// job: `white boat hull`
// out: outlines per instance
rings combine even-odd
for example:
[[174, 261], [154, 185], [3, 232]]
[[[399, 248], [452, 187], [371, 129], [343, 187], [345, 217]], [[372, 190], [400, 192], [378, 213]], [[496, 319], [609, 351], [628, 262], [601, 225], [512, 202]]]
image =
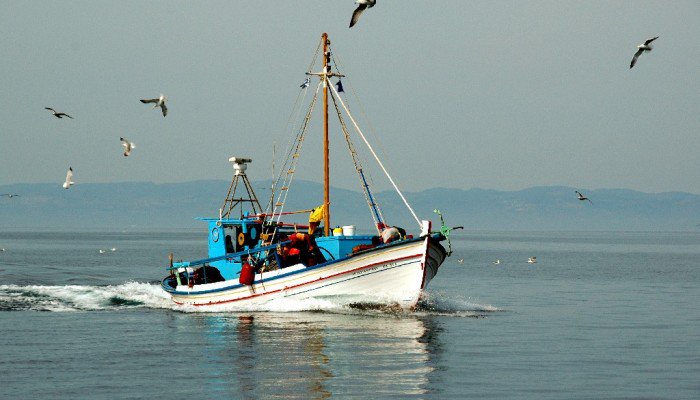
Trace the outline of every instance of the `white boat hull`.
[[437, 273], [439, 267], [446, 257], [446, 253], [437, 240], [426, 237], [421, 240], [416, 240], [371, 250], [343, 259], [308, 268], [301, 264], [275, 271], [256, 274], [253, 285], [242, 285], [235, 281], [227, 281], [208, 284], [195, 285], [191, 288], [185, 285], [180, 285], [174, 289], [163, 287], [171, 293], [173, 301], [178, 304], [200, 307], [209, 307], [227, 304], [234, 304], [242, 308], [261, 305], [273, 300], [286, 297], [298, 299], [331, 297], [343, 303], [361, 302], [387, 304], [398, 304], [404, 308], [413, 308], [419, 300], [423, 290]]

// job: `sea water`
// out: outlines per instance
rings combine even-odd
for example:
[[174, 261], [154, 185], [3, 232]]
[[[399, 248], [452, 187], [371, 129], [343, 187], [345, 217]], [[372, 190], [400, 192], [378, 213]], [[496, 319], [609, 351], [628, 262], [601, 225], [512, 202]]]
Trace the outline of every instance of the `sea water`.
[[[179, 260], [206, 257], [206, 241], [201, 232], [169, 233], [0, 232], [0, 309], [0, 398], [19, 399], [209, 398], [213, 399], [314, 398], [607, 399], [700, 399], [700, 233], [568, 232], [467, 232], [452, 236], [453, 256], [447, 259], [429, 288], [419, 310], [410, 313], [390, 308], [344, 307], [328, 299], [280, 301], [255, 310], [229, 309], [214, 314], [174, 306], [159, 286], [171, 250]], [[536, 265], [525, 262], [536, 255]]]

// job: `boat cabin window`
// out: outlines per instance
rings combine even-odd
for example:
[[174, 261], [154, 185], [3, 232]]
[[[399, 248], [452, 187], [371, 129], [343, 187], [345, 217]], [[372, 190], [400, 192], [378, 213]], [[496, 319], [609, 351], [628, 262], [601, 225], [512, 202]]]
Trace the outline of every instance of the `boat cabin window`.
[[233, 247], [232, 239], [230, 234], [226, 234], [225, 239], [225, 249], [226, 253], [231, 253], [235, 252], [234, 245]]

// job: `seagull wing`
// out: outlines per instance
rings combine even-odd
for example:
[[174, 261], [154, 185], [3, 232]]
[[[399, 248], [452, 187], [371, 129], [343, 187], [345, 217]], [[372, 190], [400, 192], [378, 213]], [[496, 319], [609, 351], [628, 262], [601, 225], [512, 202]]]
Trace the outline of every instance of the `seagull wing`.
[[650, 43], [659, 38], [657, 37], [659, 36], [652, 38], [645, 41], [644, 44], [648, 46]]
[[125, 157], [129, 155], [132, 150], [133, 146], [134, 147], [133, 143], [128, 140], [128, 139], [120, 137], [121, 145], [124, 146], [124, 155]]
[[55, 113], [55, 110], [54, 109], [49, 107], [45, 107], [46, 110], [49, 110]]
[[69, 167], [66, 178], [66, 181], [62, 184], [63, 188], [68, 189], [69, 189], [72, 184], [73, 184], [72, 179], [73, 174], [72, 167]]
[[156, 103], [160, 100], [158, 99], [141, 99], [139, 100], [143, 103]]
[[74, 118], [69, 115], [65, 113], [63, 113], [61, 114], [71, 119], [72, 119]]
[[357, 8], [353, 13], [350, 23], [349, 27], [351, 28], [352, 27], [356, 24], [364, 10], [367, 8], [367, 4], [359, 4]]
[[162, 104], [160, 106], [162, 110], [162, 113], [164, 117], [167, 115], [168, 110], [166, 106], [165, 102], [162, 102]]
[[644, 50], [640, 49], [634, 54], [632, 61], [631, 59], [630, 69], [634, 66], [637, 61], [638, 57], [644, 52], [642, 51]]

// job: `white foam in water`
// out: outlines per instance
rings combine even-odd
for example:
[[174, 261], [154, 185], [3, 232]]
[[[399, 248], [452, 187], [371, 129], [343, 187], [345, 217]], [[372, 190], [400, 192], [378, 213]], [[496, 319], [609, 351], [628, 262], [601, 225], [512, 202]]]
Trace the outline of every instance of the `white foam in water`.
[[0, 285], [0, 305], [7, 309], [51, 311], [105, 310], [128, 306], [155, 308], [172, 308], [172, 303], [168, 295], [156, 284], [133, 282], [128, 282], [121, 285], [109, 286], [84, 286], [76, 285], [54, 286], [29, 285], [25, 286], [13, 285]]
[[420, 303], [423, 306], [418, 308], [430, 314], [446, 314], [472, 316], [476, 316], [488, 312], [497, 312], [502, 310], [492, 305], [475, 303], [468, 299], [454, 296], [449, 297], [442, 293], [435, 293], [425, 292]]
[[[359, 307], [359, 311], [347, 305], [352, 303], [365, 304], [360, 297], [354, 302], [345, 297], [333, 297], [298, 299], [292, 298], [281, 298], [257, 305], [244, 305], [230, 303], [205, 307], [183, 306], [174, 304], [167, 293], [157, 284], [137, 282], [127, 282], [121, 285], [103, 286], [86, 286], [76, 285], [54, 286], [29, 285], [25, 286], [13, 285], [0, 285], [0, 309], [15, 310], [53, 311], [57, 312], [110, 310], [128, 307], [136, 307], [162, 309], [170, 309], [182, 312], [211, 312], [215, 313], [226, 312], [296, 312], [307, 311], [348, 312], [352, 313], [367, 310], [384, 310], [380, 308], [371, 308]], [[491, 305], [478, 304], [463, 298], [447, 297], [439, 293], [426, 293], [417, 310], [418, 314], [439, 314], [471, 316], [478, 316], [488, 312], [502, 311]], [[390, 307], [385, 310], [390, 312], [395, 309]]]

